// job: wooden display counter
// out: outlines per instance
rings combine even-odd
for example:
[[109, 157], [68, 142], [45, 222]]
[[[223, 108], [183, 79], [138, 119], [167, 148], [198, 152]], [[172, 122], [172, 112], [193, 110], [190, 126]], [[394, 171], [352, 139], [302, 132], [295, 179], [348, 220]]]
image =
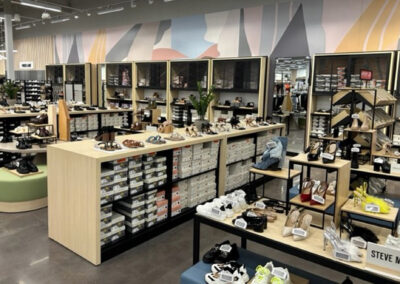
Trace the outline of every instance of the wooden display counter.
[[[219, 161], [219, 168], [217, 172], [218, 185], [217, 189], [220, 194], [224, 193], [225, 176], [219, 174], [226, 171], [226, 143], [228, 136], [239, 136], [253, 133], [264, 132], [284, 128], [282, 124], [250, 128], [243, 130], [234, 130], [230, 132], [193, 138], [187, 137], [182, 141], [168, 141], [164, 144], [151, 144], [146, 142], [147, 137], [159, 134], [155, 132], [148, 132], [131, 135], [117, 136], [116, 141], [120, 143], [127, 138], [145, 142], [145, 147], [133, 149], [124, 149], [113, 152], [107, 152], [95, 149], [96, 141], [90, 140], [47, 146], [48, 179], [49, 221], [49, 237], [96, 265], [102, 263], [102, 253], [100, 243], [100, 175], [102, 162], [112, 161], [129, 157], [168, 150], [186, 146], [215, 141], [220, 141]], [[161, 134], [162, 137], [167, 137], [171, 134]], [[184, 129], [178, 131], [184, 135]]]

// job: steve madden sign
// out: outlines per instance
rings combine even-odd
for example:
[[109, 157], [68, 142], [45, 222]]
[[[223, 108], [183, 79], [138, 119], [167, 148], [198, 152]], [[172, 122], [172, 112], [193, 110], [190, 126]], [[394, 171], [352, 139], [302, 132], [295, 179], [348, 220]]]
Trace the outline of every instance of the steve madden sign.
[[371, 265], [370, 267], [381, 268], [385, 271], [392, 271], [396, 275], [400, 275], [400, 249], [393, 248], [388, 246], [379, 245], [374, 243], [368, 242], [366, 266]]

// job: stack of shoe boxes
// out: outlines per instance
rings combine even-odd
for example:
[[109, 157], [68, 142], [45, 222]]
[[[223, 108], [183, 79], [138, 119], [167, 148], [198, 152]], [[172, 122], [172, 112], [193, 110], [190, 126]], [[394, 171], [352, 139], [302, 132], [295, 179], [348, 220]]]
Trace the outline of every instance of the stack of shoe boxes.
[[128, 162], [126, 158], [115, 161], [103, 163], [102, 167], [101, 178], [101, 204], [103, 204], [124, 198], [129, 195], [128, 174]]
[[346, 67], [337, 67], [337, 76], [338, 74], [337, 83], [337, 88], [340, 89], [345, 87], [346, 85], [347, 79], [345, 78], [346, 76]]
[[133, 234], [138, 232], [144, 229], [146, 220], [145, 201], [145, 194], [143, 193], [130, 198], [123, 200], [117, 202], [116, 207], [116, 211], [125, 216], [125, 221], [126, 229], [129, 233]]
[[88, 130], [98, 130], [99, 126], [98, 115], [96, 114], [92, 114], [87, 116], [88, 120]]
[[172, 180], [175, 180], [179, 178], [179, 173], [178, 169], [180, 158], [182, 151], [182, 149], [180, 148], [175, 148], [177, 149], [173, 149], [172, 167]]
[[101, 221], [100, 225], [101, 235], [101, 246], [103, 246], [116, 241], [125, 235], [125, 216], [111, 210], [113, 209], [111, 204], [101, 208]]
[[318, 137], [328, 133], [328, 117], [324, 116], [313, 116], [312, 121], [312, 128], [310, 134], [314, 137]]
[[147, 154], [143, 156], [143, 168], [144, 190], [151, 190], [157, 187], [161, 186], [165, 184], [167, 180], [167, 174], [166, 157], [158, 156], [154, 153], [150, 153], [152, 154]]
[[362, 86], [362, 82], [360, 78], [360, 74], [351, 74], [350, 85], [350, 87], [356, 88], [360, 88]]
[[182, 200], [185, 199], [187, 205], [187, 191], [182, 191], [182, 194], [178, 185], [176, 185], [172, 187], [171, 202], [171, 216], [173, 217], [181, 213], [183, 207], [182, 204]]
[[126, 116], [121, 116], [117, 114], [111, 113], [113, 114], [102, 114], [101, 117], [101, 125], [104, 126], [120, 126], [124, 125], [124, 119], [122, 119]]
[[181, 152], [179, 156], [178, 163], [178, 172], [179, 178], [184, 178], [189, 176], [192, 175], [192, 169], [193, 151], [192, 146], [186, 146], [181, 148]]
[[75, 119], [73, 116], [70, 120], [70, 131], [71, 133], [76, 131], [75, 128]]
[[254, 139], [252, 138], [245, 138], [247, 139], [242, 139], [228, 142], [227, 149], [227, 164], [254, 157], [255, 149]]
[[216, 141], [208, 142], [203, 144], [201, 160], [201, 172], [202, 172], [217, 168], [219, 149], [219, 142], [218, 140]]
[[338, 75], [336, 74], [318, 74], [317, 76], [316, 74], [315, 87], [315, 91], [318, 92], [328, 92], [337, 90], [338, 84]]
[[193, 150], [192, 155], [192, 173], [190, 174], [194, 175], [197, 174], [201, 172], [202, 162], [202, 158], [203, 144], [201, 143], [202, 144], [197, 144], [193, 145], [192, 150]]
[[128, 169], [129, 189], [130, 193], [132, 196], [139, 193], [143, 192], [144, 185], [143, 178], [142, 160], [142, 156], [133, 156], [135, 157], [130, 157], [128, 161]]
[[216, 175], [214, 170], [210, 172], [193, 177], [187, 180], [187, 190], [188, 206], [193, 207], [204, 202], [213, 198], [215, 198], [216, 194]]
[[237, 188], [248, 183], [249, 183], [249, 171], [253, 163], [252, 159], [247, 159], [247, 160], [233, 164], [227, 167], [225, 190], [225, 191], [229, 191], [235, 188]]

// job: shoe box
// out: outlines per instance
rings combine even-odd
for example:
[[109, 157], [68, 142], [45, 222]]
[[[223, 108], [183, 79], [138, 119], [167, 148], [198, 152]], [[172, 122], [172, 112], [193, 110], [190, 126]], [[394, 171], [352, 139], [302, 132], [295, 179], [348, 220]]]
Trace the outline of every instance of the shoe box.
[[88, 122], [88, 130], [95, 130], [99, 129], [99, 125], [98, 116], [97, 114], [92, 114], [87, 116]]
[[312, 121], [312, 123], [311, 136], [318, 137], [324, 135], [328, 133], [328, 117], [324, 116], [313, 116]]
[[193, 177], [187, 180], [187, 202], [188, 207], [193, 207], [197, 205], [215, 197], [216, 193], [216, 179], [215, 170], [198, 176]]
[[128, 159], [121, 159], [116, 161], [103, 163], [100, 178], [101, 189], [100, 190], [101, 201], [101, 205], [110, 202], [124, 198], [129, 195], [128, 170]]
[[125, 216], [111, 210], [112, 206], [113, 205], [109, 205], [102, 208], [101, 215], [101, 224], [100, 228], [101, 232], [101, 246], [103, 246], [119, 239], [125, 235]]
[[338, 74], [318, 74], [316, 75], [315, 84], [315, 91], [320, 92], [328, 92], [332, 90], [336, 90], [338, 86]]
[[88, 129], [88, 118], [87, 116], [83, 116], [81, 117], [75, 117], [74, 121], [75, 125], [75, 131], [87, 131]]
[[128, 172], [129, 190], [131, 195], [134, 195], [143, 192], [144, 187], [143, 176], [143, 170], [142, 168], [143, 164], [142, 160], [142, 156], [136, 156], [128, 159]]
[[104, 126], [119, 126], [123, 125], [124, 119], [124, 115], [120, 115], [117, 113], [112, 113], [108, 114], [101, 114], [101, 125]]
[[163, 185], [167, 183], [167, 174], [166, 157], [160, 156], [152, 156], [150, 159], [148, 156], [144, 156], [143, 167], [143, 181], [145, 190], [150, 190]]
[[180, 156], [182, 152], [181, 148], [175, 148], [177, 149], [173, 149], [172, 166], [172, 180], [175, 180], [179, 178], [178, 166], [179, 164], [179, 156]]

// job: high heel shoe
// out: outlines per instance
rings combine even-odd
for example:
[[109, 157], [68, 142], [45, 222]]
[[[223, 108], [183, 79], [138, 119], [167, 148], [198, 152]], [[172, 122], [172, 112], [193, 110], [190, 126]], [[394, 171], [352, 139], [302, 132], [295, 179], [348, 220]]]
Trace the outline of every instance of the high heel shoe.
[[366, 115], [365, 117], [362, 124], [360, 128], [361, 131], [368, 131], [370, 127], [369, 126], [369, 119]]
[[302, 202], [306, 202], [311, 200], [312, 189], [315, 183], [315, 181], [308, 179], [310, 178], [305, 178], [303, 181], [301, 191], [300, 198]]
[[312, 194], [312, 196], [310, 201], [310, 205], [326, 204], [325, 203], [326, 193], [328, 186], [329, 185], [325, 182], [321, 182], [316, 188]]
[[357, 151], [353, 151], [352, 149], [351, 154], [352, 157], [351, 162], [351, 168], [359, 169], [357, 168], [359, 168], [358, 157], [358, 153]]
[[295, 225], [296, 225], [300, 215], [300, 212], [296, 209], [292, 209], [289, 213], [286, 220], [285, 224], [282, 230], [282, 236], [286, 237], [292, 235], [292, 231]]
[[358, 118], [354, 117], [353, 120], [351, 127], [351, 130], [358, 130], [360, 129], [359, 124]]
[[307, 154], [308, 161], [317, 161], [319, 157], [320, 153], [321, 149], [320, 151], [321, 144], [320, 142], [316, 142], [310, 146], [310, 149], [308, 155]]
[[312, 216], [309, 214], [302, 214], [299, 218], [297, 225], [294, 228], [292, 232], [294, 241], [297, 241], [302, 240], [307, 238], [309, 234], [309, 231], [312, 220]]
[[357, 187], [355, 191], [354, 192], [354, 203], [358, 205], [361, 201], [361, 209], [367, 212], [374, 213], [388, 214], [390, 212], [391, 208], [390, 204], [389, 204], [384, 200], [380, 198], [367, 194], [366, 190], [367, 190], [368, 185], [365, 181], [361, 186]]
[[333, 248], [333, 256], [341, 260], [351, 262], [362, 262], [362, 252], [353, 244], [348, 241], [342, 240], [340, 238], [336, 232], [336, 228], [333, 222], [331, 226], [327, 227], [324, 232], [324, 241], [323, 248], [325, 252], [328, 242], [330, 242]]
[[337, 144], [335, 142], [331, 142], [325, 149], [325, 152], [321, 155], [323, 159], [323, 163], [333, 163], [335, 160], [337, 148]]

